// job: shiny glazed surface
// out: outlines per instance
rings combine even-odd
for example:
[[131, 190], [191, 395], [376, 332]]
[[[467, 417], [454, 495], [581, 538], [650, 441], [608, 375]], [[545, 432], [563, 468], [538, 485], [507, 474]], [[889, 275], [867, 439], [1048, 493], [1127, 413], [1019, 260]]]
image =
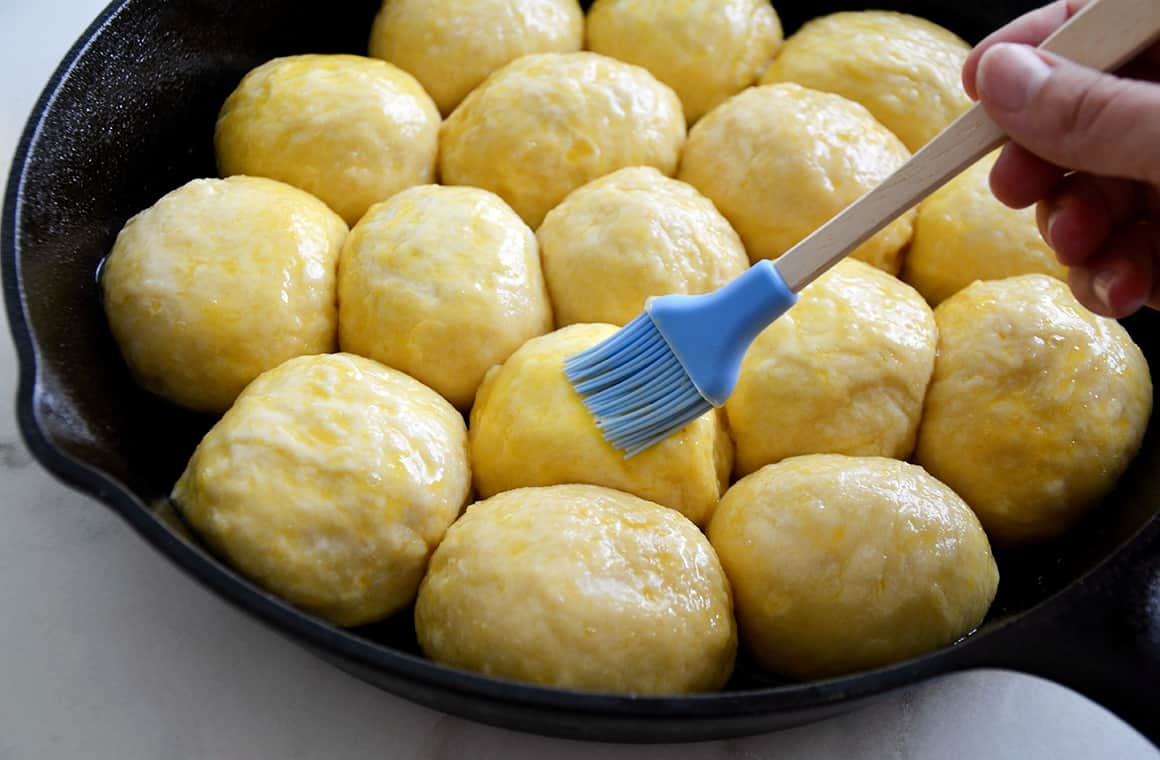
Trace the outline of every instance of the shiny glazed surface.
[[809, 21], [786, 41], [781, 52], [760, 80], [764, 84], [791, 81], [811, 88], [839, 94], [864, 105], [884, 125], [896, 134], [911, 151], [916, 151], [971, 105], [961, 85], [961, 71], [970, 47], [953, 33], [923, 18], [891, 11], [872, 10], [837, 13]]
[[471, 414], [470, 437], [475, 489], [482, 499], [514, 488], [572, 483], [587, 483], [621, 490], [679, 511], [698, 525], [707, 521], [726, 486], [732, 462], [732, 446], [717, 412], [707, 413], [665, 441], [629, 460], [605, 441], [590, 414], [563, 374], [563, 359], [612, 335], [617, 328], [602, 324], [576, 324], [529, 341], [484, 379]]
[[749, 261], [739, 236], [709, 200], [689, 185], [667, 177], [649, 166], [621, 169], [575, 191], [548, 214], [537, 232], [546, 279], [559, 326], [588, 321], [624, 325], [642, 312], [646, 297], [674, 293], [706, 293], [722, 286], [749, 269]]
[[590, 9], [587, 22], [587, 43], [592, 51], [644, 67], [675, 91], [681, 100], [687, 121], [691, 124], [732, 95], [755, 83], [773, 59], [782, 43], [783, 29], [774, 7], [766, 0], [597, 0]]
[[263, 178], [196, 179], [169, 193], [125, 223], [100, 274], [105, 314], [125, 360], [139, 383], [152, 392], [196, 411], [224, 412], [249, 381], [293, 356], [333, 351], [336, 341], [335, 266], [347, 229], [343, 221], [319, 200], [293, 187]]
[[584, 15], [577, 0], [390, 0], [382, 5], [370, 33], [369, 54], [392, 63], [415, 76], [446, 116], [492, 72], [513, 60], [526, 54], [555, 52], [564, 53], [582, 50], [584, 36]]
[[894, 278], [859, 261], [844, 260], [804, 290], [798, 303], [759, 335], [744, 358], [736, 390], [724, 406], [736, 446], [736, 471], [743, 475], [789, 456], [820, 453], [907, 458], [913, 450], [924, 398], [934, 366], [937, 332], [931, 309], [915, 290]]
[[430, 553], [466, 503], [471, 487], [463, 418], [440, 396], [406, 375], [350, 353], [296, 358], [257, 378], [200, 443], [172, 494], [181, 514], [205, 540], [243, 574], [292, 603], [342, 626], [382, 619], [413, 601]]
[[926, 402], [915, 460], [956, 491], [972, 506], [995, 543], [1018, 543], [1047, 538], [1059, 534], [1112, 489], [1139, 448], [1152, 408], [1152, 384], [1145, 356], [1118, 322], [1093, 315], [1077, 302], [1064, 283], [1044, 275], [1026, 275], [1006, 280], [976, 283], [943, 302], [934, 312], [939, 329], [939, 352]]
[[999, 577], [987, 538], [973, 512], [953, 491], [916, 466], [888, 458], [814, 455], [793, 458], [764, 468], [736, 483], [724, 497], [707, 531], [731, 582], [744, 643], [757, 659], [773, 671], [804, 678], [832, 676], [897, 661], [947, 645], [980, 624], [995, 594]]
[[533, 229], [571, 191], [603, 175], [627, 166], [653, 166], [668, 176], [674, 175], [687, 131], [678, 97], [644, 69], [589, 52], [525, 56], [499, 70], [469, 95], [445, 123], [440, 138], [440, 168], [442, 183], [479, 186], [499, 194]]
[[434, 181], [441, 118], [433, 102], [411, 75], [383, 61], [351, 55], [307, 55], [281, 57], [264, 63], [249, 72], [222, 106], [215, 132], [215, 148], [219, 170], [223, 175], [246, 174], [270, 177], [304, 189], [327, 203], [352, 226], [370, 206], [405, 188]]
[[520, 218], [494, 194], [477, 188], [426, 186], [411, 188], [372, 208], [351, 231], [340, 258], [338, 291], [340, 343], [343, 349], [381, 361], [418, 379], [464, 410], [469, 408], [488, 368], [501, 363], [526, 340], [553, 329], [552, 311], [541, 270], [537, 239]]
[[918, 206], [913, 240], [906, 254], [902, 277], [922, 293], [933, 306], [977, 280], [999, 279], [1025, 274], [1042, 273], [1066, 280], [1066, 268], [1060, 264], [1038, 230], [1034, 206], [1019, 210], [1011, 209], [998, 201], [989, 189], [989, 173], [998, 152], [984, 158], [928, 197]]
[[710, 543], [694, 524], [672, 510], [617, 491], [585, 484], [513, 490], [472, 505], [435, 552], [416, 605], [416, 626], [422, 649], [437, 661], [487, 674], [551, 686], [615, 693], [671, 694], [714, 690], [723, 686], [732, 670], [737, 641], [729, 585]]
[[[904, 145], [861, 106], [836, 95], [810, 90], [791, 83], [752, 88], [734, 97], [698, 122], [691, 130], [678, 176], [711, 199], [742, 237], [751, 259], [776, 258], [892, 173], [910, 157]], [[856, 249], [851, 255], [893, 274], [899, 270], [901, 250], [911, 237], [914, 211], [904, 214]]]

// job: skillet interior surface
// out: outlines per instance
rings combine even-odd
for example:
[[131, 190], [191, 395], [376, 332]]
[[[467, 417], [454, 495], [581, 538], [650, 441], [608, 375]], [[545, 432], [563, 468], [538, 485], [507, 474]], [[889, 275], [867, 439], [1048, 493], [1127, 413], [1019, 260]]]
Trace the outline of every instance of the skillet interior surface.
[[[660, 735], [589, 731], [575, 720], [585, 713], [677, 721], [694, 715], [718, 720], [715, 729], [673, 728], [663, 739], [699, 738], [771, 728], [843, 709], [852, 700], [953, 667], [959, 650], [967, 651], [1082, 577], [1122, 547], [1160, 512], [1160, 497], [1152, 475], [1160, 464], [1160, 446], [1154, 424], [1134, 465], [1104, 505], [1062, 539], [1034, 548], [998, 553], [1002, 582], [988, 620], [975, 635], [947, 650], [868, 674], [801, 685], [769, 677], [742, 658], [725, 694], [666, 699], [614, 697], [538, 689], [451, 671], [419, 659], [408, 610], [383, 623], [344, 632], [280, 603], [221, 565], [166, 518], [166, 497], [191, 452], [214, 419], [185, 412], [143, 393], [132, 382], [107, 331], [94, 274], [124, 221], [188, 179], [214, 175], [212, 128], [222, 101], [248, 69], [274, 56], [306, 52], [365, 52], [366, 37], [379, 0], [132, 0], [110, 7], [71, 52], [37, 106], [16, 157], [6, 201], [2, 249], [6, 300], [22, 364], [18, 415], [32, 451], [52, 472], [115, 507], [141, 534], [209, 587], [344, 667], [412, 698], [492, 722], [576, 736], [649, 740]], [[913, 0], [883, 5], [931, 18], [973, 42], [1036, 3], [994, 1], [960, 3]], [[865, 3], [837, 2], [779, 2], [776, 7], [789, 33], [805, 19], [834, 10], [865, 8]], [[1126, 322], [1148, 357], [1160, 361], [1157, 315], [1149, 312]], [[526, 716], [558, 709], [558, 723]], [[785, 710], [760, 722], [740, 717]]]

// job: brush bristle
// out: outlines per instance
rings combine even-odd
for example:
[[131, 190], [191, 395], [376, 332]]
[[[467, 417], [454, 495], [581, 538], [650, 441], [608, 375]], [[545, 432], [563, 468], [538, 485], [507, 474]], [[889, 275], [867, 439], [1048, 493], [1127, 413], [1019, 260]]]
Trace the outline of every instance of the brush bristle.
[[580, 395], [606, 440], [630, 457], [652, 446], [688, 424], [712, 408], [698, 391], [677, 357], [647, 314], [642, 314], [606, 340], [565, 360], [565, 374]]

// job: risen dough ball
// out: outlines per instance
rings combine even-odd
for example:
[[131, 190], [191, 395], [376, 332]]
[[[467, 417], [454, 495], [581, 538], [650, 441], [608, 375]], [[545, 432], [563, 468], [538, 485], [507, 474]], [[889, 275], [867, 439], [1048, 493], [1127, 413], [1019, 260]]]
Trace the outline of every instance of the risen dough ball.
[[416, 631], [423, 650], [436, 661], [492, 675], [554, 687], [624, 693], [671, 694], [716, 690], [723, 686], [732, 670], [737, 641], [729, 587], [712, 547], [696, 527], [674, 511], [614, 490], [585, 484], [514, 490], [474, 504], [452, 528], [433, 556], [415, 610]]
[[779, 18], [768, 0], [686, 0], [680, 3], [669, 0], [596, 0], [588, 15], [588, 43], [590, 50], [647, 68], [662, 82], [673, 88], [682, 102], [686, 119], [691, 123], [731, 96], [754, 83], [770, 63], [782, 42], [783, 33]]
[[972, 104], [961, 84], [961, 71], [970, 47], [953, 33], [925, 19], [896, 12], [871, 10], [837, 13], [812, 20], [789, 38], [763, 77], [761, 83], [794, 82], [810, 88], [839, 94], [864, 105], [876, 118], [899, 137], [911, 151], [916, 151]]
[[779, 460], [801, 454], [826, 453], [907, 458], [913, 449], [926, 391], [934, 367], [937, 330], [931, 309], [913, 288], [861, 262], [844, 260], [804, 290], [798, 303], [759, 335], [744, 358], [738, 384], [725, 407], [736, 448], [736, 470], [742, 476]]
[[405, 190], [388, 201], [374, 206], [350, 232], [339, 263], [339, 330], [342, 349], [366, 356], [409, 374], [434, 389], [458, 407], [468, 409], [487, 369], [500, 363], [528, 339], [552, 330], [552, 314], [541, 272], [536, 236], [496, 195], [476, 188], [421, 186]]
[[793, 458], [764, 468], [736, 483], [725, 495], [709, 527], [709, 536], [732, 586], [743, 641], [759, 662], [771, 670], [801, 678], [821, 678], [884, 665], [948, 645], [981, 623], [997, 591], [998, 573], [985, 533], [971, 510], [952, 490], [916, 466], [888, 458], [814, 455]]
[[432, 97], [444, 115], [448, 114], [493, 71], [521, 56], [534, 53], [571, 52], [582, 49], [584, 33], [584, 15], [577, 0], [385, 0], [372, 28], [369, 46], [369, 55], [387, 60], [414, 75]]
[[1109, 492], [1138, 450], [1151, 412], [1152, 389], [1147, 361], [1120, 323], [1091, 314], [1076, 301], [1065, 284], [1046, 275], [1026, 275], [1009, 279], [975, 283], [943, 302], [935, 311], [939, 332], [939, 350], [918, 441], [916, 460], [970, 503], [995, 543], [1012, 544], [1050, 537], [1061, 532]]
[[976, 280], [990, 280], [1031, 273], [1042, 273], [1066, 280], [1066, 268], [1060, 264], [1038, 231], [1034, 207], [1015, 211], [999, 202], [989, 190], [989, 173], [997, 156], [997, 151], [977, 163], [927, 198], [918, 208], [913, 239], [906, 255], [903, 277], [935, 305]]
[[579, 53], [526, 55], [497, 71], [469, 95], [444, 124], [440, 139], [440, 170], [444, 184], [477, 186], [497, 192], [532, 228], [538, 227], [546, 213], [577, 187], [620, 168], [639, 165], [652, 166], [671, 176], [676, 170], [685, 135], [685, 123], [677, 96], [644, 69], [588, 52]]
[[216, 127], [215, 145], [219, 169], [223, 175], [244, 174], [272, 177], [303, 189], [322, 199], [352, 226], [371, 205], [409, 186], [434, 181], [440, 116], [433, 102], [411, 75], [383, 61], [351, 55], [301, 55], [274, 59], [249, 72], [223, 105]]
[[641, 313], [646, 297], [671, 293], [704, 293], [718, 288], [746, 271], [750, 264], [740, 238], [709, 200], [687, 184], [666, 177], [653, 168], [626, 168], [577, 189], [547, 215], [537, 234], [541, 245], [544, 271], [559, 325], [581, 322], [605, 322], [623, 326]]
[[624, 491], [675, 509], [699, 525], [707, 521], [726, 486], [732, 463], [732, 445], [716, 411], [707, 413], [662, 442], [629, 459], [605, 441], [587, 409], [562, 372], [564, 358], [595, 345], [617, 331], [607, 324], [576, 324], [527, 342], [501, 366], [489, 372], [478, 392], [471, 414], [470, 441], [476, 491], [482, 498], [520, 487], [576, 483], [598, 484]]
[[383, 618], [412, 602], [430, 554], [465, 504], [470, 484], [464, 424], [460, 415], [439, 395], [403, 374], [349, 353], [296, 358], [266, 373], [252, 383], [202, 441], [174, 489], [173, 497], [189, 524], [232, 565], [260, 585], [296, 605], [340, 625], [356, 625]]
[[[679, 177], [709, 197], [740, 234], [752, 260], [777, 257], [879, 183], [910, 157], [906, 147], [859, 104], [831, 94], [806, 89], [792, 83], [747, 89], [707, 115], [690, 132]], [[893, 274], [899, 271], [901, 250], [911, 237], [914, 212], [910, 210], [858, 247], [851, 255]]]
[[291, 357], [332, 351], [336, 340], [335, 264], [348, 229], [341, 219], [317, 199], [290, 186], [262, 178], [236, 177], [194, 180], [162, 197], [155, 205], [131, 218], [120, 232], [102, 270], [100, 283], [110, 328], [134, 377], [146, 389], [185, 407], [209, 413], [224, 412], [251, 379]]

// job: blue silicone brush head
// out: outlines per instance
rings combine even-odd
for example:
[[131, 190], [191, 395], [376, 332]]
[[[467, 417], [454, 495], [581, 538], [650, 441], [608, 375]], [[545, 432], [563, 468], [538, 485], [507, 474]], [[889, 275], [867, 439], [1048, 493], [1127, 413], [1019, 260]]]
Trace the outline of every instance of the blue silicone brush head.
[[631, 457], [668, 437], [711, 409], [723, 405], [736, 384], [743, 356], [756, 335], [796, 302], [796, 296], [770, 261], [761, 261], [738, 279], [712, 293], [694, 296], [672, 295], [650, 298], [642, 314], [606, 340], [565, 360], [565, 373], [609, 443]]

